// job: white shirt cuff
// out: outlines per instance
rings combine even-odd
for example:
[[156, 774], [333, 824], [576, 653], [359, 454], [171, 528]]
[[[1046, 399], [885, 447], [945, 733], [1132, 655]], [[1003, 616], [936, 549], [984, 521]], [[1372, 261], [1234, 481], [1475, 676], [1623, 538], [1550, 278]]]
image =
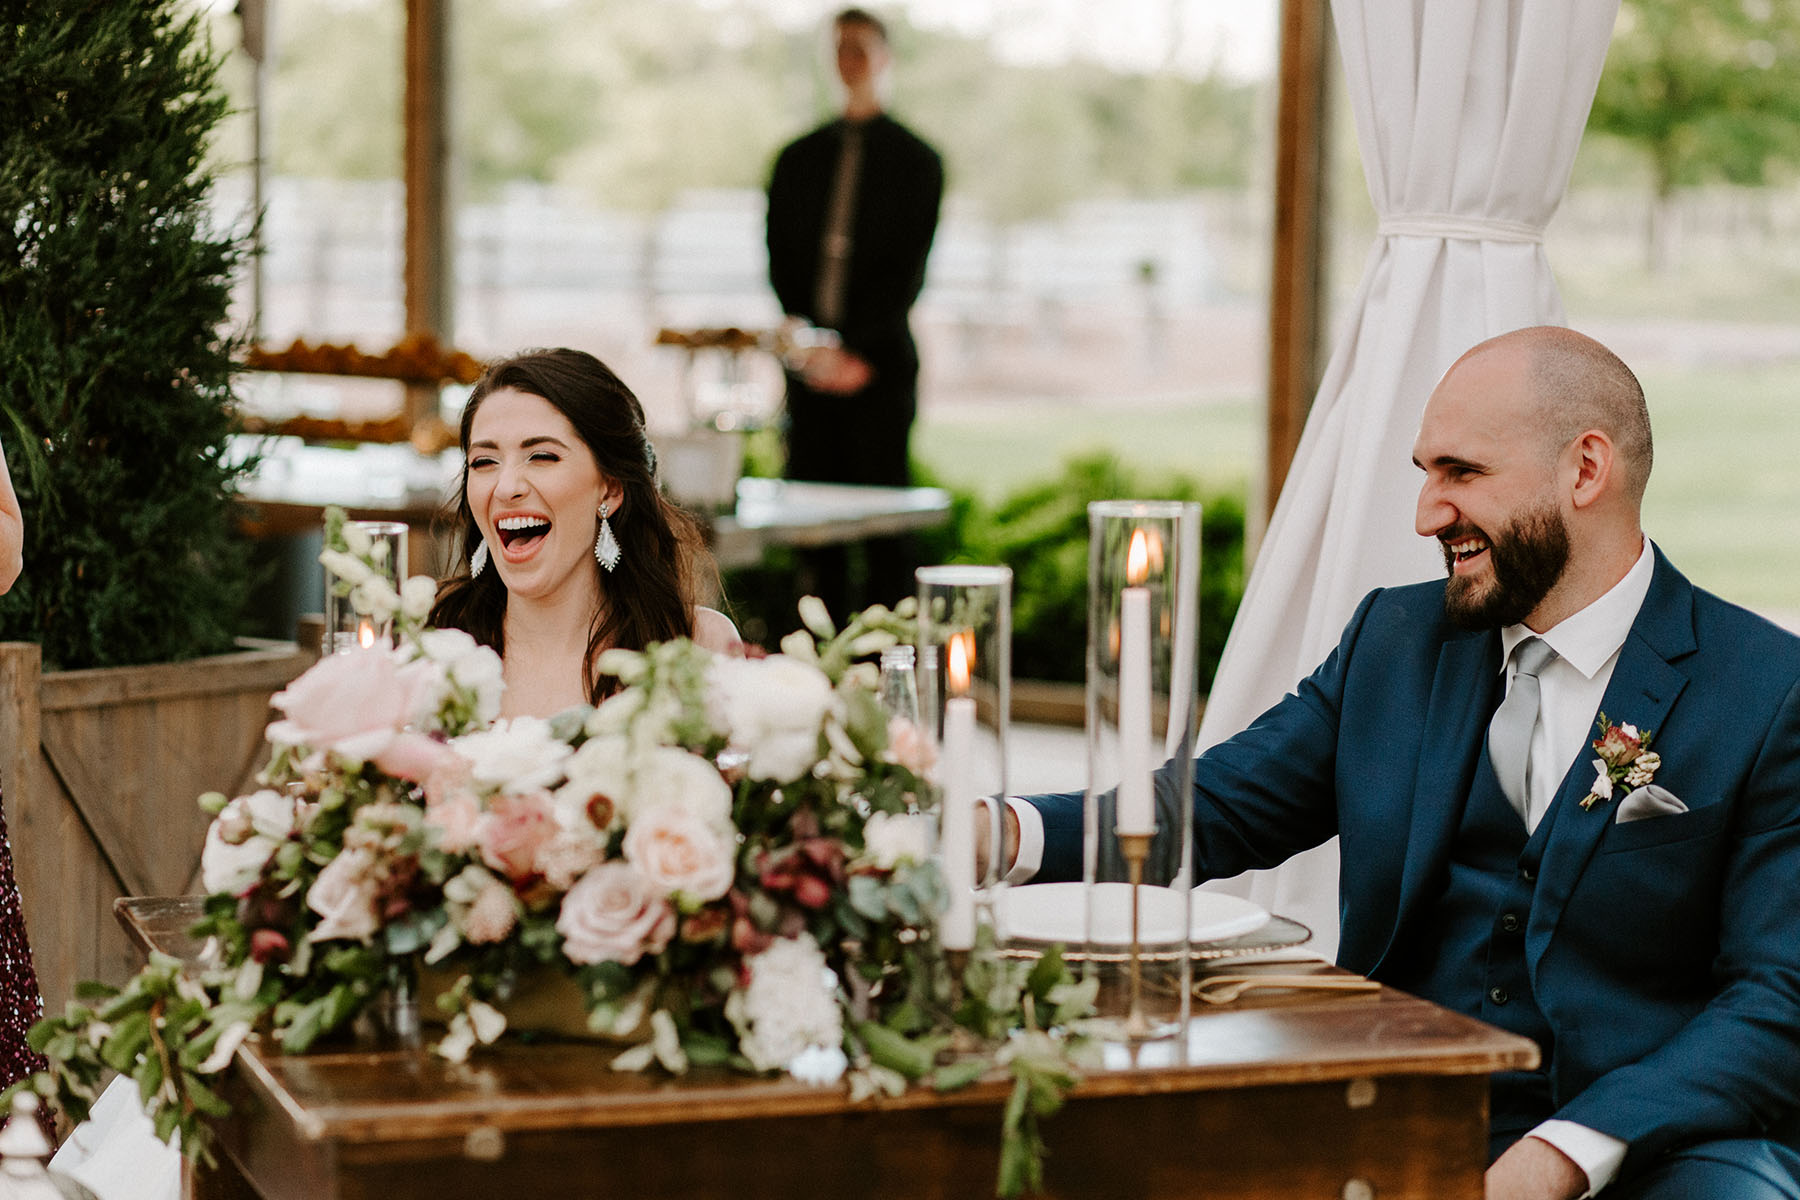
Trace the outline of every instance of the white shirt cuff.
[[1034, 806], [1014, 797], [1008, 797], [1005, 803], [1015, 816], [1019, 827], [1019, 842], [1017, 855], [1011, 868], [1006, 874], [1004, 882], [1010, 885], [1022, 884], [1032, 879], [1041, 867], [1044, 847], [1044, 828], [1041, 814]]
[[1586, 1175], [1590, 1187], [1584, 1196], [1592, 1196], [1610, 1183], [1617, 1174], [1627, 1151], [1628, 1143], [1573, 1122], [1553, 1119], [1543, 1122], [1528, 1134], [1548, 1143], [1571, 1159]]

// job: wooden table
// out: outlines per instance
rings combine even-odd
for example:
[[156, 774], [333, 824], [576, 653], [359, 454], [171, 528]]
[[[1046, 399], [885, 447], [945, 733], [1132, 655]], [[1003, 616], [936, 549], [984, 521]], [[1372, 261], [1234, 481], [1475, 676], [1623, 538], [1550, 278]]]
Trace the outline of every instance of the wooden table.
[[[228, 1091], [235, 1112], [218, 1126], [223, 1165], [192, 1180], [197, 1200], [459, 1200], [554, 1197], [830, 1197], [921, 1200], [992, 1195], [1005, 1079], [999, 1076], [947, 1097], [917, 1088], [899, 1099], [851, 1105], [841, 1090], [699, 1070], [682, 1079], [608, 1072], [606, 1048], [564, 1043], [502, 1046], [455, 1066], [423, 1053], [352, 1049], [287, 1057], [252, 1043], [241, 1050]], [[1535, 1045], [1396, 991], [1273, 995], [1196, 1013], [1185, 1045], [1115, 1046], [1047, 1126], [1049, 1195], [1060, 1197], [1328, 1200], [1479, 1200], [1486, 1152], [1487, 1072], [1535, 1065]], [[183, 932], [200, 909], [195, 899], [121, 901], [121, 918], [143, 944], [185, 957], [196, 949]]]

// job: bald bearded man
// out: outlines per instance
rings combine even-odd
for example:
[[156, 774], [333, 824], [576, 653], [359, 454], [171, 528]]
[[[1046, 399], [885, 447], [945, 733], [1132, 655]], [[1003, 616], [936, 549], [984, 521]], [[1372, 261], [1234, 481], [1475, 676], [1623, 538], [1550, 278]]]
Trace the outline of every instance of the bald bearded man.
[[[1337, 834], [1341, 839], [1341, 965], [1538, 1041], [1543, 1067], [1494, 1078], [1488, 1196], [1559, 1200], [1599, 1193], [1607, 1200], [1800, 1199], [1800, 903], [1800, 639], [1691, 585], [1641, 533], [1640, 507], [1654, 455], [1646, 405], [1632, 372], [1600, 344], [1561, 327], [1511, 332], [1477, 346], [1451, 367], [1428, 402], [1413, 455], [1423, 474], [1416, 529], [1443, 545], [1448, 581], [1377, 591], [1363, 601], [1327, 662], [1247, 730], [1196, 759], [1193, 797], [1196, 864], [1205, 879], [1274, 865]], [[1081, 793], [1014, 801], [1013, 880], [1080, 877]], [[1638, 753], [1635, 773], [1608, 772], [1594, 745], [1606, 726], [1617, 762]], [[1157, 798], [1172, 821], [1181, 798], [1164, 785]]]

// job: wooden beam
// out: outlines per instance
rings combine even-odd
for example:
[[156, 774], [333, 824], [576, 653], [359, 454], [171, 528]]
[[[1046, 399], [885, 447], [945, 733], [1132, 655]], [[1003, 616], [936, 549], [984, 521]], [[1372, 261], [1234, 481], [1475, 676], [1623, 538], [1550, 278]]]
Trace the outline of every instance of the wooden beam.
[[1290, 468], [1317, 385], [1321, 368], [1322, 300], [1325, 280], [1326, 170], [1329, 156], [1328, 119], [1328, 0], [1283, 0], [1280, 51], [1272, 262], [1270, 293], [1265, 513], [1272, 513]]
[[[452, 341], [451, 245], [448, 200], [448, 123], [447, 92], [449, 0], [406, 0], [404, 63], [404, 177], [405, 193], [404, 294], [406, 333], [410, 336], [429, 336], [448, 346]], [[437, 416], [438, 390], [435, 386], [407, 385], [407, 412], [414, 430]]]

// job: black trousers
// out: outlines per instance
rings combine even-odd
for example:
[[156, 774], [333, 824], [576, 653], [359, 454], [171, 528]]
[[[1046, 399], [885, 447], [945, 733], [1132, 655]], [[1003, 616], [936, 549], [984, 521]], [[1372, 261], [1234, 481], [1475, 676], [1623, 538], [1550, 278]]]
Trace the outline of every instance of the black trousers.
[[[914, 384], [878, 380], [858, 394], [843, 396], [814, 392], [792, 377], [788, 378], [785, 477], [794, 480], [899, 487], [911, 485], [909, 449], [916, 399]], [[799, 554], [802, 592], [818, 596], [840, 623], [846, 614], [879, 602], [890, 607], [899, 599], [916, 591], [913, 574], [918, 564], [912, 539], [903, 536], [866, 539], [863, 543], [812, 548]]]

